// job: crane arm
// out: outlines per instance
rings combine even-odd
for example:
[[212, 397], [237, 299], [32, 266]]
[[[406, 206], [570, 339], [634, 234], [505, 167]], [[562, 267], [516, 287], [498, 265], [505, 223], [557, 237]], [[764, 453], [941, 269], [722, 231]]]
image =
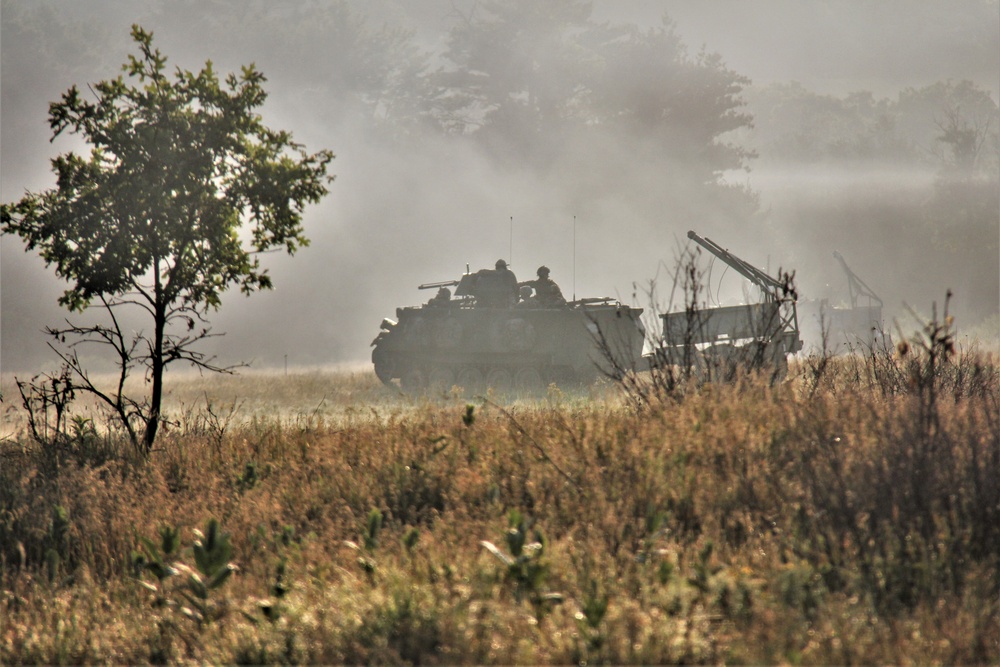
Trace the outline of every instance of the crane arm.
[[883, 305], [882, 301], [867, 284], [850, 269], [842, 256], [838, 251], [834, 250], [833, 255], [840, 263], [848, 279], [851, 304], [851, 308], [857, 308], [857, 296], [865, 296], [877, 303], [880, 308]]
[[692, 230], [688, 232], [688, 238], [693, 240], [706, 249], [753, 283], [759, 286], [774, 300], [779, 300], [782, 288], [782, 283], [766, 273], [751, 265], [709, 239], [700, 236]]

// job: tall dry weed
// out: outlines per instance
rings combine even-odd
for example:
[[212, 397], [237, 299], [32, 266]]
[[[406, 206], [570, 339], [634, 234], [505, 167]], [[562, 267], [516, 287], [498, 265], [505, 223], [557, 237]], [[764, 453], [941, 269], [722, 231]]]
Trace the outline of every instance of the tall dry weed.
[[[335, 380], [308, 379], [303, 411], [247, 411], [245, 401], [224, 429], [207, 414], [169, 429], [160, 448], [143, 465], [67, 463], [48, 468], [34, 450], [6, 441], [0, 479], [1, 662], [149, 661], [379, 663], [760, 662], [984, 662], [1000, 640], [997, 612], [1000, 439], [996, 387], [937, 390], [932, 404], [915, 392], [884, 393], [874, 385], [804, 391], [794, 380], [778, 387], [746, 375], [735, 384], [693, 387], [681, 398], [638, 409], [614, 400], [599, 402], [554, 396], [538, 403], [418, 402], [381, 395], [377, 404], [342, 405], [338, 412], [314, 411]], [[130, 554], [165, 524], [178, 528], [184, 545], [213, 517], [230, 536], [236, 573], [221, 591], [231, 614], [201, 631], [180, 637], [158, 630], [131, 567]], [[527, 543], [544, 536], [544, 578], [518, 577], [481, 545], [485, 540], [512, 557], [507, 538], [513, 511], [523, 518]], [[829, 373], [851, 372], [849, 360], [834, 360]], [[58, 576], [50, 577], [49, 551], [59, 554]], [[72, 627], [54, 620], [69, 609], [77, 616]], [[376, 539], [367, 540], [374, 515], [381, 517]], [[995, 373], [988, 357], [974, 362]]]

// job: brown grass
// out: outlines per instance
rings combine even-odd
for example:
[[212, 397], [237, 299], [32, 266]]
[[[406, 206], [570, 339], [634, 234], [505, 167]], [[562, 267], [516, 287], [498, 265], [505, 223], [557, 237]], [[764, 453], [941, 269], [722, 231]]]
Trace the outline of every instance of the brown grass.
[[[993, 378], [935, 393], [933, 404], [906, 382], [890, 393], [846, 360], [834, 359], [818, 384], [805, 367], [779, 387], [749, 377], [732, 386], [707, 386], [638, 411], [607, 393], [564, 395], [556, 390], [537, 402], [476, 404], [470, 419], [465, 399], [407, 399], [379, 386], [373, 374], [321, 372], [180, 379], [170, 385], [173, 422], [148, 462], [131, 461], [107, 433], [69, 452], [44, 451], [20, 433], [5, 438], [0, 455], [0, 664], [124, 662], [468, 664], [750, 662], [965, 664], [995, 662], [1000, 654], [1000, 417], [996, 360], [982, 355], [965, 360]], [[154, 539], [164, 523], [182, 529], [182, 561], [191, 564], [192, 532], [214, 516], [231, 536], [238, 573], [215, 593], [225, 615], [201, 630], [171, 607], [155, 607], [132, 562], [141, 535]], [[510, 567], [480, 543], [487, 540], [513, 561], [508, 535], [520, 516], [525, 541], [541, 543]], [[383, 515], [382, 529], [372, 537], [366, 526], [373, 507]], [[269, 621], [261, 611], [262, 600], [278, 611]]]

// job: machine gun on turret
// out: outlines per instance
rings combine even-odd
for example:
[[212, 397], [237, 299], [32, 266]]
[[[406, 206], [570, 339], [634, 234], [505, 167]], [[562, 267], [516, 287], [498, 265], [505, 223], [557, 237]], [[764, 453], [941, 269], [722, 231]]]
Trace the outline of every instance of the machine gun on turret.
[[447, 281], [442, 281], [430, 283], [425, 283], [418, 286], [418, 289], [422, 290], [431, 289], [438, 289], [442, 287], [451, 287], [456, 286], [460, 284], [460, 280], [451, 280]]

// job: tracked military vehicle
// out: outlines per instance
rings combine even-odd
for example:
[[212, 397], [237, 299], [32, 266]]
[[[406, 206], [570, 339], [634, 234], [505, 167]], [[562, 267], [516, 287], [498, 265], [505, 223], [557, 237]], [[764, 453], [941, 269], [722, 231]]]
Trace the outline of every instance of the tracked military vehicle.
[[538, 391], [555, 382], [560, 386], [587, 384], [617, 368], [633, 368], [641, 356], [645, 333], [640, 318], [642, 311], [608, 298], [588, 298], [569, 302], [543, 299], [518, 292], [509, 272], [486, 270], [471, 273], [467, 271], [459, 280], [423, 284], [418, 289], [438, 289], [438, 294], [423, 305], [397, 308], [395, 319], [385, 319], [373, 344], [372, 359], [377, 377], [384, 383], [410, 392], [447, 390], [456, 385], [471, 393], [491, 388], [500, 393]]

